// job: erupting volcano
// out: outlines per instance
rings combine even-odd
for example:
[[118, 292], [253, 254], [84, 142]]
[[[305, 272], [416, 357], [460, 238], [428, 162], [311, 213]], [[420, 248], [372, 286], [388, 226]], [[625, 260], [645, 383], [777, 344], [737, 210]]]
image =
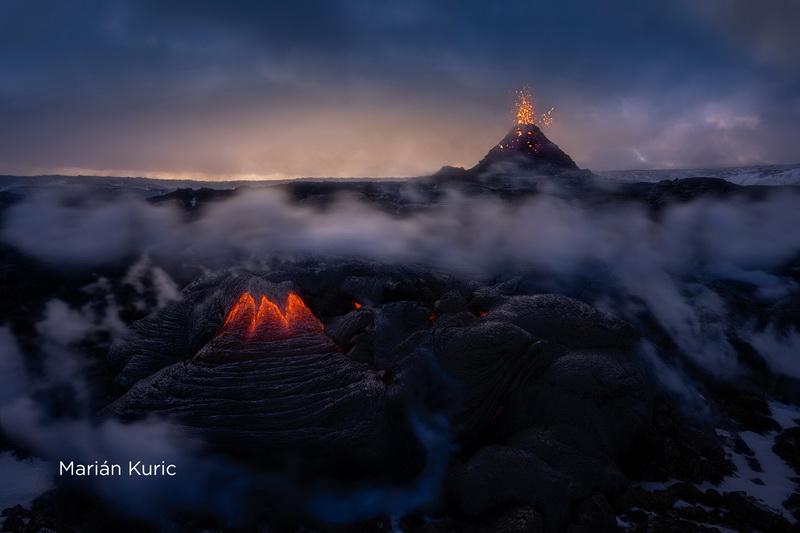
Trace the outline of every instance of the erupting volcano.
[[533, 97], [528, 89], [517, 92], [516, 109], [516, 123], [501, 141], [471, 170], [501, 172], [509, 170], [535, 170], [547, 173], [556, 173], [566, 170], [577, 170], [578, 168], [574, 161], [555, 144], [547, 138], [541, 130], [539, 126], [549, 126], [552, 122], [553, 108], [536, 118]]

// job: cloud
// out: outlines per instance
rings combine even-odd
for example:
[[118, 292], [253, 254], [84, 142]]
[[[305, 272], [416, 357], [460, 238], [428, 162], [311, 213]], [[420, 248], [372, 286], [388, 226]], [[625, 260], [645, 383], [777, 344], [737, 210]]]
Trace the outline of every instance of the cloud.
[[[593, 269], [600, 268], [615, 280], [616, 289], [641, 302], [687, 358], [714, 373], [732, 377], [740, 370], [728, 338], [730, 324], [740, 320], [718, 289], [709, 289], [707, 279], [744, 283], [751, 287], [751, 296], [766, 306], [797, 291], [797, 283], [781, 273], [781, 268], [800, 254], [800, 218], [795, 194], [777, 191], [761, 201], [741, 202], [698, 201], [669, 207], [657, 221], [638, 208], [629, 206], [590, 209], [546, 194], [510, 205], [496, 199], [464, 196], [452, 190], [440, 206], [398, 218], [353, 196], [341, 196], [323, 210], [293, 202], [274, 189], [247, 190], [227, 201], [207, 204], [196, 218], [188, 221], [167, 206], [155, 207], [139, 199], [122, 198], [99, 202], [87, 201], [82, 208], [54, 195], [32, 195], [7, 211], [1, 235], [5, 242], [54, 265], [90, 268], [148, 255], [128, 272], [128, 282], [135, 287], [145, 282], [136, 280], [144, 275], [157, 294], [150, 305], [162, 306], [179, 295], [168, 273], [188, 264], [217, 269], [272, 255], [327, 255], [385, 261], [413, 261], [462, 275], [491, 279], [508, 272], [535, 270], [558, 286], [570, 287]], [[83, 323], [77, 312], [56, 301], [48, 304], [47, 317], [40, 327], [65, 341], [96, 326]], [[636, 321], [637, 314], [622, 304], [610, 310]], [[405, 184], [410, 199], [416, 192], [413, 183]]]
[[797, 80], [797, 66], [800, 62], [800, 36], [797, 31], [800, 21], [800, 5], [792, 0], [777, 0], [761, 3], [756, 3], [745, 0], [712, 0], [704, 3], [692, 3], [695, 9], [702, 13], [711, 22], [727, 33], [727, 37], [762, 63], [785, 70]]
[[[295, 5], [246, 2], [82, 2], [78, 7], [45, 0], [10, 0], [0, 6], [0, 59], [6, 67], [0, 83], [0, 171], [27, 174], [67, 168], [129, 169], [135, 174], [196, 172], [206, 175], [358, 176], [419, 175], [446, 165], [473, 165], [505, 131], [512, 91], [528, 83], [564, 125], [555, 137], [583, 166], [604, 169], [642, 165], [633, 150], [640, 150], [650, 167], [663, 163], [678, 166], [795, 161], [795, 150], [785, 139], [797, 137], [797, 117], [784, 116], [797, 105], [796, 68], [763, 69], [750, 58], [750, 49], [787, 68], [795, 64], [795, 8], [784, 0], [755, 8], [748, 2], [690, 4], [622, 2], [609, 7], [582, 0], [568, 5], [515, 1], [497, 4], [408, 1], [383, 3], [380, 9], [352, 0]], [[736, 97], [740, 91], [751, 91], [755, 105], [709, 118], [714, 124], [758, 125], [758, 133], [728, 131], [731, 140], [703, 152], [680, 147], [669, 155], [669, 143], [639, 147], [636, 139], [659, 138], [664, 130], [682, 129], [688, 147], [695, 141], [713, 142], [720, 134], [700, 120], [687, 121], [683, 109], [705, 114], [703, 107]], [[615, 114], [620, 98], [648, 101], [640, 123]], [[723, 36], [740, 36], [736, 46]]]
[[33, 255], [46, 262], [71, 267], [80, 267], [88, 265], [120, 263], [132, 253], [139, 255], [151, 247], [159, 248], [167, 244], [173, 245], [177, 239], [169, 232], [179, 227], [179, 212], [168, 208], [156, 208], [140, 200], [132, 198], [111, 202], [95, 202], [90, 199], [82, 200], [79, 195], [63, 195], [52, 192], [44, 192], [27, 201], [13, 206], [6, 212], [6, 216], [14, 222], [3, 227], [3, 240], [25, 252]]
[[36, 326], [39, 334], [60, 345], [66, 346], [84, 339], [92, 330], [94, 326], [81, 312], [69, 308], [68, 304], [61, 300], [55, 299], [48, 302], [45, 309], [45, 318]]
[[[51, 373], [44, 381], [34, 382], [18, 367], [16, 372], [1, 374], [0, 384], [5, 392], [13, 385], [14, 394], [5, 393], [0, 404], [0, 426], [5, 434], [15, 442], [23, 443], [39, 456], [50, 460], [50, 477], [60, 485], [72, 485], [76, 481], [59, 477], [60, 465], [72, 462], [87, 465], [120, 464], [127, 474], [130, 461], [140, 461], [146, 465], [174, 464], [179, 475], [154, 478], [123, 475], [117, 476], [88, 476], [77, 481], [78, 485], [91, 487], [100, 497], [128, 513], [152, 520], [160, 519], [166, 508], [203, 510], [230, 519], [238, 518], [252, 476], [224, 462], [203, 458], [189, 439], [173, 426], [163, 421], [149, 420], [127, 424], [112, 419], [98, 423], [87, 417], [54, 418], [42, 400], [41, 392], [55, 383], [47, 381], [55, 376]], [[0, 333], [4, 355], [2, 359], [8, 365], [12, 360], [13, 339], [4, 328]], [[48, 366], [52, 372], [58, 372], [75, 355], [65, 351], [57, 358], [52, 354]], [[80, 366], [74, 360], [68, 366]]]
[[162, 268], [153, 264], [149, 256], [145, 253], [142, 257], [131, 266], [122, 280], [122, 284], [132, 287], [137, 297], [132, 303], [139, 312], [153, 312], [161, 309], [170, 303], [179, 300], [181, 296], [179, 287], [169, 274]]
[[[488, 273], [509, 264], [534, 265], [556, 270], [588, 259], [611, 263], [624, 251], [640, 251], [634, 256], [671, 273], [681, 274], [703, 256], [705, 265], [735, 265], [745, 269], [767, 269], [791, 258], [798, 250], [800, 219], [794, 208], [796, 198], [789, 193], [772, 195], [762, 202], [736, 203], [701, 201], [671, 207], [659, 224], [634, 207], [592, 211], [546, 194], [511, 206], [493, 198], [470, 198], [452, 190], [439, 207], [400, 218], [350, 195], [339, 196], [325, 210], [291, 202], [279, 189], [245, 189], [230, 200], [207, 204], [196, 219], [187, 220], [171, 205], [154, 206], [139, 198], [123, 198], [77, 204], [57, 193], [35, 194], [7, 209], [1, 235], [4, 242], [52, 265], [90, 268], [148, 255], [128, 274], [131, 280], [146, 269], [160, 277], [162, 273], [152, 261], [182, 262], [188, 260], [222, 267], [242, 257], [274, 253], [316, 253], [361, 256], [378, 259], [429, 261], [455, 271], [463, 269]], [[403, 184], [411, 198], [416, 193], [414, 181]], [[175, 294], [175, 287], [164, 279], [166, 294]]]
[[764, 358], [772, 371], [800, 379], [800, 361], [797, 360], [800, 353], [800, 332], [793, 328], [786, 331], [780, 331], [772, 325], [768, 325], [765, 329], [752, 331], [749, 335], [750, 342]]

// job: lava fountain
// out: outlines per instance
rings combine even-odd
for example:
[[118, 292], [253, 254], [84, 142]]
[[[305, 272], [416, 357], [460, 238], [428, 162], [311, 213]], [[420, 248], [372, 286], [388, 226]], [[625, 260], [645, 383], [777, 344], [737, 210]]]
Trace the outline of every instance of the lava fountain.
[[535, 109], [535, 101], [529, 88], [526, 87], [516, 92], [516, 101], [515, 105], [516, 109], [516, 125], [526, 125], [533, 124], [542, 127], [552, 125], [554, 107], [551, 107], [547, 112], [540, 115], [537, 120]]

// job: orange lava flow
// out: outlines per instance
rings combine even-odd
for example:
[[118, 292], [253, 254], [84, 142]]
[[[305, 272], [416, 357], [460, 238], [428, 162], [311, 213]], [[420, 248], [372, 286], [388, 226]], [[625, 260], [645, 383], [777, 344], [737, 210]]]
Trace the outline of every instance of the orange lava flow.
[[237, 332], [244, 335], [247, 341], [253, 339], [257, 334], [261, 337], [272, 338], [283, 338], [301, 330], [322, 330], [323, 326], [299, 296], [293, 293], [288, 294], [283, 312], [277, 303], [262, 295], [259, 302], [249, 293], [245, 291], [230, 309], [223, 323], [220, 334]]
[[256, 306], [254, 299], [249, 293], [244, 293], [229, 311], [223, 324], [223, 329], [232, 324], [245, 320], [247, 315], [251, 313], [255, 314]]
[[290, 325], [288, 319], [276, 304], [262, 295], [257, 311], [253, 320], [251, 320], [247, 331], [249, 337], [253, 336], [260, 325], [279, 326], [277, 327], [286, 328]]

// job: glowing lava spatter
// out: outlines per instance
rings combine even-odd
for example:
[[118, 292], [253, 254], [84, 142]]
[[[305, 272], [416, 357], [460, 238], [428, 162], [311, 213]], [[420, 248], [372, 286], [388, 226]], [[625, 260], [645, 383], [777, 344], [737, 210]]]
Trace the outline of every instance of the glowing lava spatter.
[[552, 123], [553, 119], [552, 115], [554, 108], [541, 115], [537, 120], [535, 112], [535, 101], [531, 93], [530, 89], [527, 87], [516, 92], [516, 124], [521, 125], [534, 124], [540, 127], [544, 126], [548, 126]]
[[516, 122], [511, 131], [495, 148], [503, 153], [523, 153], [529, 155], [537, 155], [548, 141], [539, 128], [550, 125], [553, 121], [553, 108], [537, 117], [535, 111], [535, 101], [528, 87], [516, 92]]
[[530, 124], [535, 123], [534, 113], [534, 109], [531, 92], [525, 88], [524, 90], [517, 91], [516, 112], [516, 116], [517, 124]]
[[273, 339], [284, 338], [303, 331], [318, 331], [323, 329], [323, 325], [305, 304], [300, 297], [293, 293], [289, 293], [283, 312], [277, 303], [262, 295], [257, 303], [255, 298], [249, 292], [245, 292], [229, 310], [218, 335], [222, 335], [235, 333], [241, 335], [248, 341], [256, 338]]

